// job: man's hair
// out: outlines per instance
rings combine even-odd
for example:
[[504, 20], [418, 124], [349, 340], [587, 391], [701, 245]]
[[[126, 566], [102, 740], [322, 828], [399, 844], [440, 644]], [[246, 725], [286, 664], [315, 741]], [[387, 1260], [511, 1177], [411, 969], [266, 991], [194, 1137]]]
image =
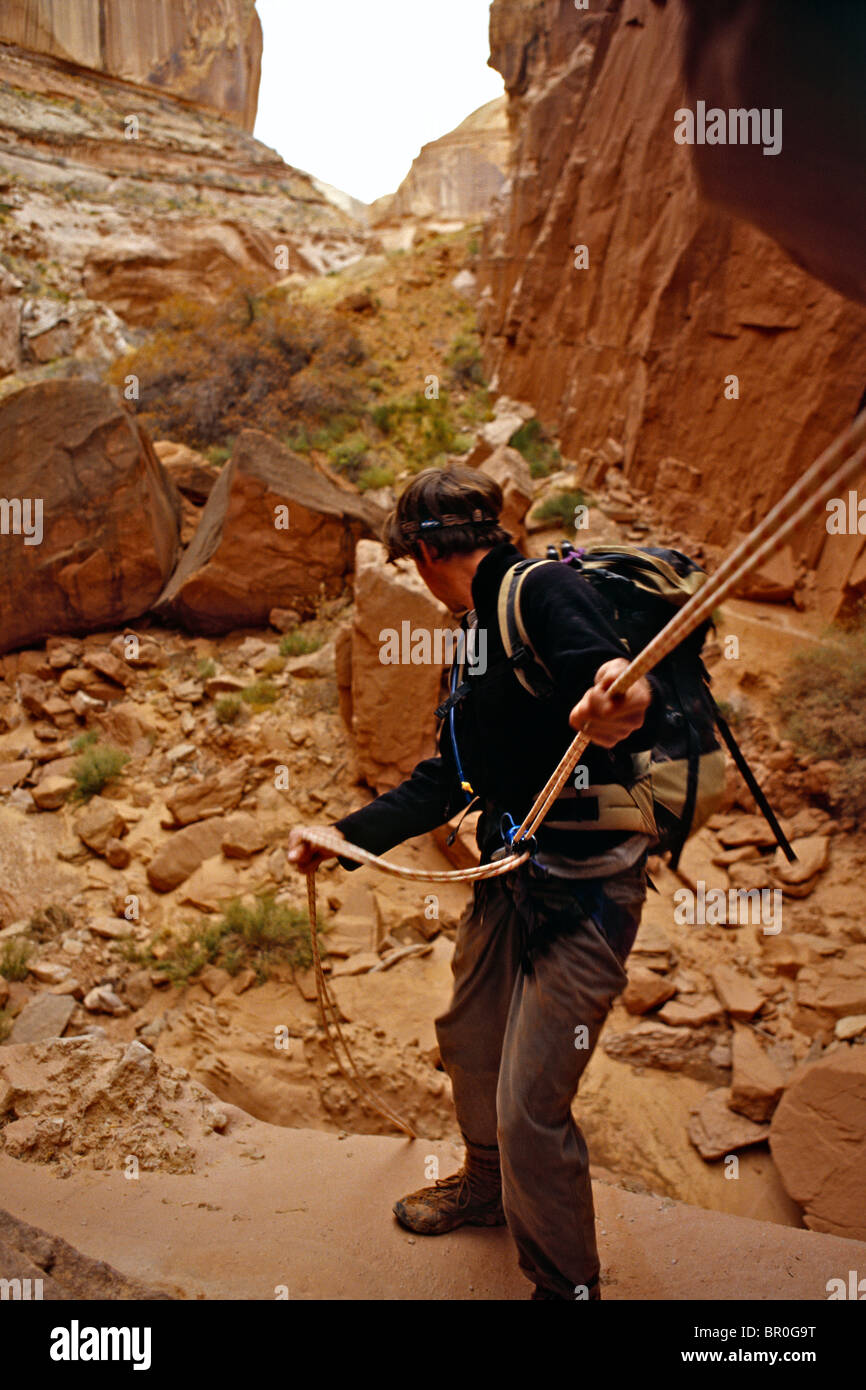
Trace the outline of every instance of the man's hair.
[[512, 538], [498, 523], [503, 504], [502, 490], [494, 479], [481, 472], [461, 466], [443, 468], [428, 468], [417, 475], [403, 491], [394, 510], [385, 521], [383, 536], [390, 563], [403, 556], [421, 559], [419, 541], [425, 540], [435, 558], [446, 559], [453, 555], [469, 553], [477, 549], [490, 548]]

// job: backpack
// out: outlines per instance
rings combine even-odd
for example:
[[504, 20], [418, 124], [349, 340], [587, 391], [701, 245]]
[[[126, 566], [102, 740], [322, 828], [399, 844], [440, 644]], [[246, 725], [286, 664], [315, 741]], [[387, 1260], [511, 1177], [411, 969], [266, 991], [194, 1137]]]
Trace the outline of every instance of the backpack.
[[[664, 723], [653, 749], [633, 756], [633, 784], [597, 784], [565, 791], [560, 795], [586, 797], [598, 806], [593, 819], [581, 820], [581, 828], [650, 834], [655, 852], [671, 851], [671, 867], [676, 869], [686, 839], [721, 807], [725, 785], [725, 753], [717, 739], [718, 730], [789, 861], [795, 857], [771, 809], [710, 692], [710, 679], [700, 655], [711, 621], [707, 620], [658, 663], [653, 674], [664, 690], [666, 710]], [[516, 678], [530, 694], [542, 698], [553, 691], [553, 678], [533, 648], [521, 616], [520, 593], [527, 573], [537, 566], [552, 563], [566, 564], [596, 589], [628, 657], [635, 657], [707, 580], [706, 572], [687, 556], [675, 550], [611, 545], [579, 549], [564, 541], [561, 556], [555, 546], [548, 547], [548, 558], [519, 560], [504, 576], [498, 597], [498, 619], [502, 642]], [[555, 818], [546, 822], [553, 829]]]

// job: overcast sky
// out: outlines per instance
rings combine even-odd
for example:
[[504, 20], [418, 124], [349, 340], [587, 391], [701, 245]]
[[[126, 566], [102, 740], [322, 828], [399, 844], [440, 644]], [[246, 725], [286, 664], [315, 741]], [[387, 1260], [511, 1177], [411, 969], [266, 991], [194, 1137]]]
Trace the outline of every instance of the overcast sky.
[[367, 202], [397, 189], [422, 145], [450, 131], [475, 109], [503, 93], [502, 77], [487, 65], [489, 0], [288, 0], [256, 0], [264, 34], [263, 70], [255, 135], [292, 164]]

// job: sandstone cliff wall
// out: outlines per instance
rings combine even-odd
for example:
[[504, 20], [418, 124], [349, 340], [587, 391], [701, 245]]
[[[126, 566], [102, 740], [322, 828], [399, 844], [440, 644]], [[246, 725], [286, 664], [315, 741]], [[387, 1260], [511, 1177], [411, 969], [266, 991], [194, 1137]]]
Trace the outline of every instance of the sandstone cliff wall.
[[[569, 0], [494, 0], [491, 15], [491, 63], [504, 75], [515, 144], [510, 196], [487, 223], [480, 276], [486, 364], [495, 389], [534, 402], [545, 425], [559, 433], [565, 453], [582, 460], [592, 475], [594, 453], [611, 436], [624, 447], [626, 473], [683, 532], [722, 545], [754, 524], [857, 410], [866, 385], [866, 313], [796, 267], [764, 234], [711, 208], [698, 197], [689, 147], [674, 143], [674, 111], [686, 104], [680, 76], [680, 5], [659, 9], [648, 0], [614, 0], [602, 10], [578, 11]], [[830, 591], [838, 595], [856, 562], [859, 543], [837, 554], [820, 518], [800, 540], [800, 552], [811, 565], [821, 562]], [[739, 399], [725, 397], [728, 376], [738, 377]], [[587, 246], [588, 268], [575, 268], [577, 245]]]
[[188, 99], [222, 115], [251, 132], [255, 121], [262, 54], [262, 32], [254, 0], [5, 0], [0, 10], [0, 42], [12, 44]]
[[484, 215], [505, 184], [510, 152], [510, 141], [506, 97], [501, 97], [484, 105], [448, 134], [424, 146], [407, 176], [395, 194], [376, 200], [372, 206], [373, 222], [415, 218], [440, 218], [461, 221]]

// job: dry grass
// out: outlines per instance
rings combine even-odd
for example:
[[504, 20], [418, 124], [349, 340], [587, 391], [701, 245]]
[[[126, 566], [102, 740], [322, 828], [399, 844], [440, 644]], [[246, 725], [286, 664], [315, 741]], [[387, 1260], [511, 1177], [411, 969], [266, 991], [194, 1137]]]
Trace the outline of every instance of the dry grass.
[[841, 807], [846, 814], [859, 817], [866, 813], [866, 721], [862, 715], [866, 698], [866, 624], [861, 622], [856, 628], [832, 631], [833, 646], [812, 645], [793, 658], [785, 675], [779, 697], [779, 707], [785, 722], [785, 732], [800, 748], [821, 758], [839, 761], [842, 770], [837, 793]]

